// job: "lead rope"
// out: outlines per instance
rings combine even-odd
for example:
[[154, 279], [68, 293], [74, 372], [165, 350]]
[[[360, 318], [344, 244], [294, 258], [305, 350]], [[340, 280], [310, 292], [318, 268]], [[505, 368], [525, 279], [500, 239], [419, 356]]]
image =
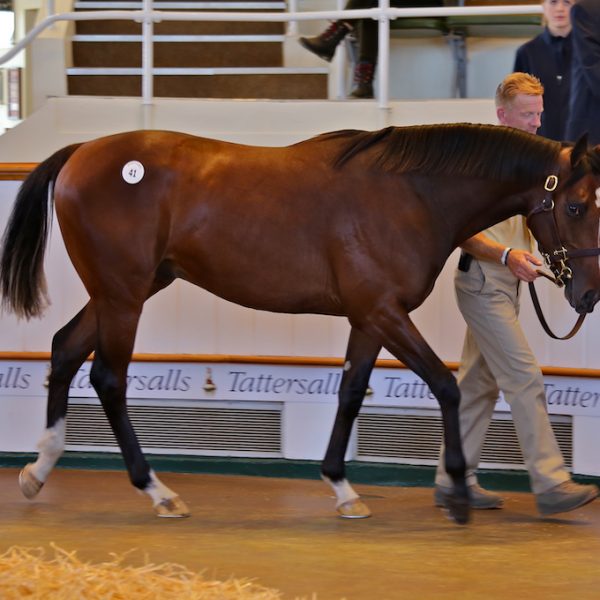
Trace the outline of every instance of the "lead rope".
[[[556, 340], [566, 340], [572, 338], [580, 329], [586, 317], [586, 313], [580, 314], [576, 322], [570, 332], [563, 336], [556, 336], [550, 328], [543, 314], [536, 290], [533, 282], [529, 282], [528, 284], [533, 305], [537, 316], [543, 328], [547, 335]], [[537, 270], [538, 274], [546, 278], [555, 283], [554, 278], [541, 270]]]

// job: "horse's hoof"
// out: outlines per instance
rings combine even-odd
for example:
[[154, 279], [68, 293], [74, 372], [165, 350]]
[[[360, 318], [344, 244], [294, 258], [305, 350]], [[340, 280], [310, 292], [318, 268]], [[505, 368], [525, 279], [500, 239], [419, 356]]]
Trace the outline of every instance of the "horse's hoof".
[[158, 517], [173, 518], [184, 518], [190, 516], [190, 512], [186, 504], [181, 499], [178, 495], [173, 497], [165, 499], [153, 506]]
[[19, 474], [19, 485], [22, 492], [27, 499], [33, 499], [40, 491], [44, 484], [40, 481], [32, 474], [31, 470], [32, 464], [27, 464], [21, 471]]
[[371, 512], [367, 506], [358, 498], [345, 502], [337, 507], [337, 511], [342, 518], [359, 519], [371, 517]]

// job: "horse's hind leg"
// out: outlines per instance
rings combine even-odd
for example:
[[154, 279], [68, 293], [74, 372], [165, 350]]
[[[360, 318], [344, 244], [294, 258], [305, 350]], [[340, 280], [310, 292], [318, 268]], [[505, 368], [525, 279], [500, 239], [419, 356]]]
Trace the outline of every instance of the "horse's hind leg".
[[89, 302], [72, 320], [55, 334], [52, 342], [51, 365], [48, 381], [48, 393], [46, 429], [38, 445], [39, 453], [35, 462], [25, 466], [19, 476], [19, 484], [24, 495], [30, 499], [36, 495], [44, 484], [57, 461], [63, 453], [65, 440], [65, 422], [70, 384], [77, 371], [94, 348], [96, 329], [96, 319], [93, 307]]
[[358, 330], [353, 328], [350, 335], [339, 394], [339, 404], [329, 444], [322, 466], [322, 478], [333, 487], [337, 500], [336, 510], [344, 518], [364, 518], [370, 516], [370, 512], [346, 479], [344, 458], [346, 453], [353, 424], [362, 404], [374, 363], [381, 348], [379, 344]]
[[158, 516], [169, 517], [184, 517], [189, 515], [189, 510], [177, 494], [161, 483], [149, 466], [144, 456], [127, 412], [126, 402], [127, 370], [132, 354], [135, 335], [143, 302], [136, 303], [131, 300], [121, 300], [122, 304], [116, 304], [107, 299], [97, 303], [98, 319], [98, 336], [95, 355], [90, 375], [91, 382], [97, 393], [119, 446], [132, 483], [136, 488], [150, 496]]

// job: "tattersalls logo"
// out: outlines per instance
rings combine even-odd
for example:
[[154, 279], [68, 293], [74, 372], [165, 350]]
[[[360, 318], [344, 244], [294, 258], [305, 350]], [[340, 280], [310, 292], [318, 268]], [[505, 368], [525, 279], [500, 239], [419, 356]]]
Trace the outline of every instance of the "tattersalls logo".
[[250, 374], [247, 370], [229, 370], [228, 391], [232, 393], [260, 393], [265, 394], [310, 396], [315, 395], [324, 396], [337, 395], [342, 376], [340, 372], [328, 372], [320, 376], [305, 377], [291, 376], [286, 374], [276, 375], [268, 371]]
[[[342, 369], [328, 367], [227, 363], [202, 364], [188, 363], [162, 363], [139, 362], [129, 365], [127, 395], [131, 399], [141, 399], [201, 401], [265, 401], [327, 403], [336, 402], [342, 379]], [[410, 371], [402, 369], [376, 368], [372, 373], [364, 401], [367, 406], [437, 409], [438, 404], [427, 385]], [[600, 417], [600, 378], [586, 377], [544, 376], [548, 412], [552, 414]], [[44, 386], [49, 364], [41, 361], [0, 361], [0, 398], [46, 396], [48, 391]], [[70, 396], [74, 398], [95, 398], [96, 394], [90, 382], [89, 373], [91, 364], [87, 361], [79, 370], [71, 383]], [[509, 412], [510, 408], [501, 396], [496, 407], [498, 411]]]
[[600, 390], [585, 390], [579, 385], [570, 385], [562, 386], [552, 383], [547, 382], [544, 384], [548, 405], [551, 407], [565, 406], [576, 407], [580, 407], [584, 409], [600, 407]]
[[[137, 373], [129, 374], [127, 378], [128, 382], [127, 388], [129, 392], [133, 391], [142, 392], [188, 392], [191, 388], [191, 376], [185, 375], [182, 368], [177, 368], [173, 367], [168, 369], [150, 374]], [[81, 367], [73, 380], [70, 387], [72, 392], [84, 390], [92, 390], [93, 387], [90, 381], [89, 370], [89, 366]]]
[[412, 378], [408, 381], [406, 377], [399, 376], [384, 376], [385, 385], [384, 389], [386, 398], [403, 398], [409, 400], [422, 399], [426, 398], [431, 399], [435, 399], [433, 394], [425, 382], [416, 378]]
[[[600, 380], [593, 378], [578, 378], [550, 376], [546, 376], [544, 384], [548, 409], [551, 414], [600, 416]], [[438, 403], [427, 384], [408, 371], [392, 375], [384, 374], [380, 371], [374, 370], [370, 384], [374, 392], [373, 396], [365, 398], [365, 403], [393, 406], [430, 408], [437, 407]], [[509, 412], [510, 408], [500, 393], [496, 410]]]
[[31, 380], [31, 374], [22, 367], [20, 366], [0, 366], [0, 389], [11, 390], [9, 389], [18, 390], [25, 390], [29, 388]]

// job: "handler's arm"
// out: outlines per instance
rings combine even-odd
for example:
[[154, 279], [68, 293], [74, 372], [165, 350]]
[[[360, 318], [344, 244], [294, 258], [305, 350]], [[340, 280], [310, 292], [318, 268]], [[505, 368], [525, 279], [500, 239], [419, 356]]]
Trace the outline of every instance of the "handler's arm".
[[[465, 241], [461, 246], [462, 250], [472, 255], [479, 260], [485, 260], [493, 262], [501, 263], [505, 253], [507, 251], [507, 247], [491, 239], [481, 232]], [[542, 264], [537, 257], [525, 250], [512, 247], [505, 258], [506, 265], [517, 279], [528, 282], [535, 280], [539, 276], [535, 267]]]

